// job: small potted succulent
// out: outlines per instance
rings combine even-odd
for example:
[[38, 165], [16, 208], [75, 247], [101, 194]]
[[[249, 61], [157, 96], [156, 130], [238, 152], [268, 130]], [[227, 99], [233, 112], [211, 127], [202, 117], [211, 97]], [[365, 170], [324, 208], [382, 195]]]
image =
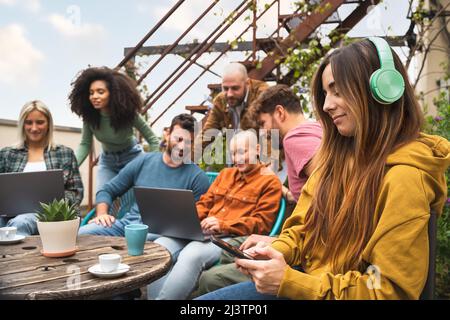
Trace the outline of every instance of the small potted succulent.
[[49, 257], [65, 257], [75, 254], [77, 249], [76, 244], [77, 236], [80, 223], [80, 218], [78, 217], [76, 209], [66, 199], [56, 200], [48, 204], [40, 203], [41, 207], [36, 215], [37, 219], [37, 225], [42, 244], [42, 255]]

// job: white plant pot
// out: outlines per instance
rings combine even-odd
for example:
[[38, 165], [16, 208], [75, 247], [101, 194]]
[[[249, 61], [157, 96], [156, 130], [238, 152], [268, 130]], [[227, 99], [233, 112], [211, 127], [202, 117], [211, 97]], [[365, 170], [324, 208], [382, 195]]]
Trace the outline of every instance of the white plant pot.
[[37, 225], [42, 244], [42, 255], [49, 257], [63, 257], [73, 255], [77, 250], [76, 243], [78, 231], [80, 223], [80, 219], [78, 216], [77, 219], [68, 221], [48, 222], [42, 222], [38, 221]]

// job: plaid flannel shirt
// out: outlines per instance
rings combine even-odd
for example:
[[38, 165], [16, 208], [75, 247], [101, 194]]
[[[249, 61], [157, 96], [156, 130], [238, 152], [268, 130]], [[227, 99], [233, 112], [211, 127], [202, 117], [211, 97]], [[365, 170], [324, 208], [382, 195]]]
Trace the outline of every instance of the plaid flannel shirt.
[[[70, 201], [71, 204], [74, 204], [79, 213], [79, 207], [83, 198], [83, 186], [77, 162], [74, 153], [72, 149], [63, 145], [55, 145], [55, 147], [50, 150], [44, 150], [44, 159], [47, 169], [62, 169], [63, 171], [65, 192], [65, 198]], [[28, 149], [25, 145], [24, 147], [7, 147], [0, 150], [0, 173], [19, 172], [23, 172], [24, 169], [28, 161]]]

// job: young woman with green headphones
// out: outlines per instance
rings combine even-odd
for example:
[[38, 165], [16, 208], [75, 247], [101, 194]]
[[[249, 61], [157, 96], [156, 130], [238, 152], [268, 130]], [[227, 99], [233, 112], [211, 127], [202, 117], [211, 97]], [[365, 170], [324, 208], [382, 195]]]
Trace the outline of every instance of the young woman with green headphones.
[[317, 70], [311, 86], [314, 109], [323, 127], [323, 139], [317, 158], [317, 168], [304, 186], [296, 208], [284, 225], [280, 237], [269, 246], [250, 248], [247, 253], [264, 257], [265, 261], [237, 259], [236, 263], [241, 271], [252, 276], [253, 282], [245, 282], [218, 290], [201, 297], [203, 299], [418, 299], [425, 285], [428, 267], [428, 223], [431, 211], [441, 214], [446, 198], [446, 186], [444, 173], [450, 163], [450, 144], [446, 139], [421, 133], [423, 115], [400, 59], [382, 38], [369, 38], [336, 50], [326, 57]]

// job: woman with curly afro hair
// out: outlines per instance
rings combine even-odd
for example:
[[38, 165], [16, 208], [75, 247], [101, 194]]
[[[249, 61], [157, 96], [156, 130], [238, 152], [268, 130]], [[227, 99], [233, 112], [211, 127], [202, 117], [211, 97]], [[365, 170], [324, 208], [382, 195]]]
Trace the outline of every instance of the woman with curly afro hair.
[[159, 140], [140, 114], [142, 103], [140, 95], [136, 88], [136, 84], [130, 77], [106, 67], [92, 67], [82, 71], [72, 84], [72, 90], [69, 96], [72, 111], [83, 119], [83, 126], [81, 143], [76, 152], [76, 158], [80, 166], [89, 154], [94, 136], [102, 144], [102, 152], [100, 156], [97, 180], [97, 190], [117, 175], [120, 170], [128, 163], [143, 152], [142, 146], [138, 143], [133, 131], [133, 127], [137, 129], [148, 143], [151, 151], [158, 151], [159, 145]]

